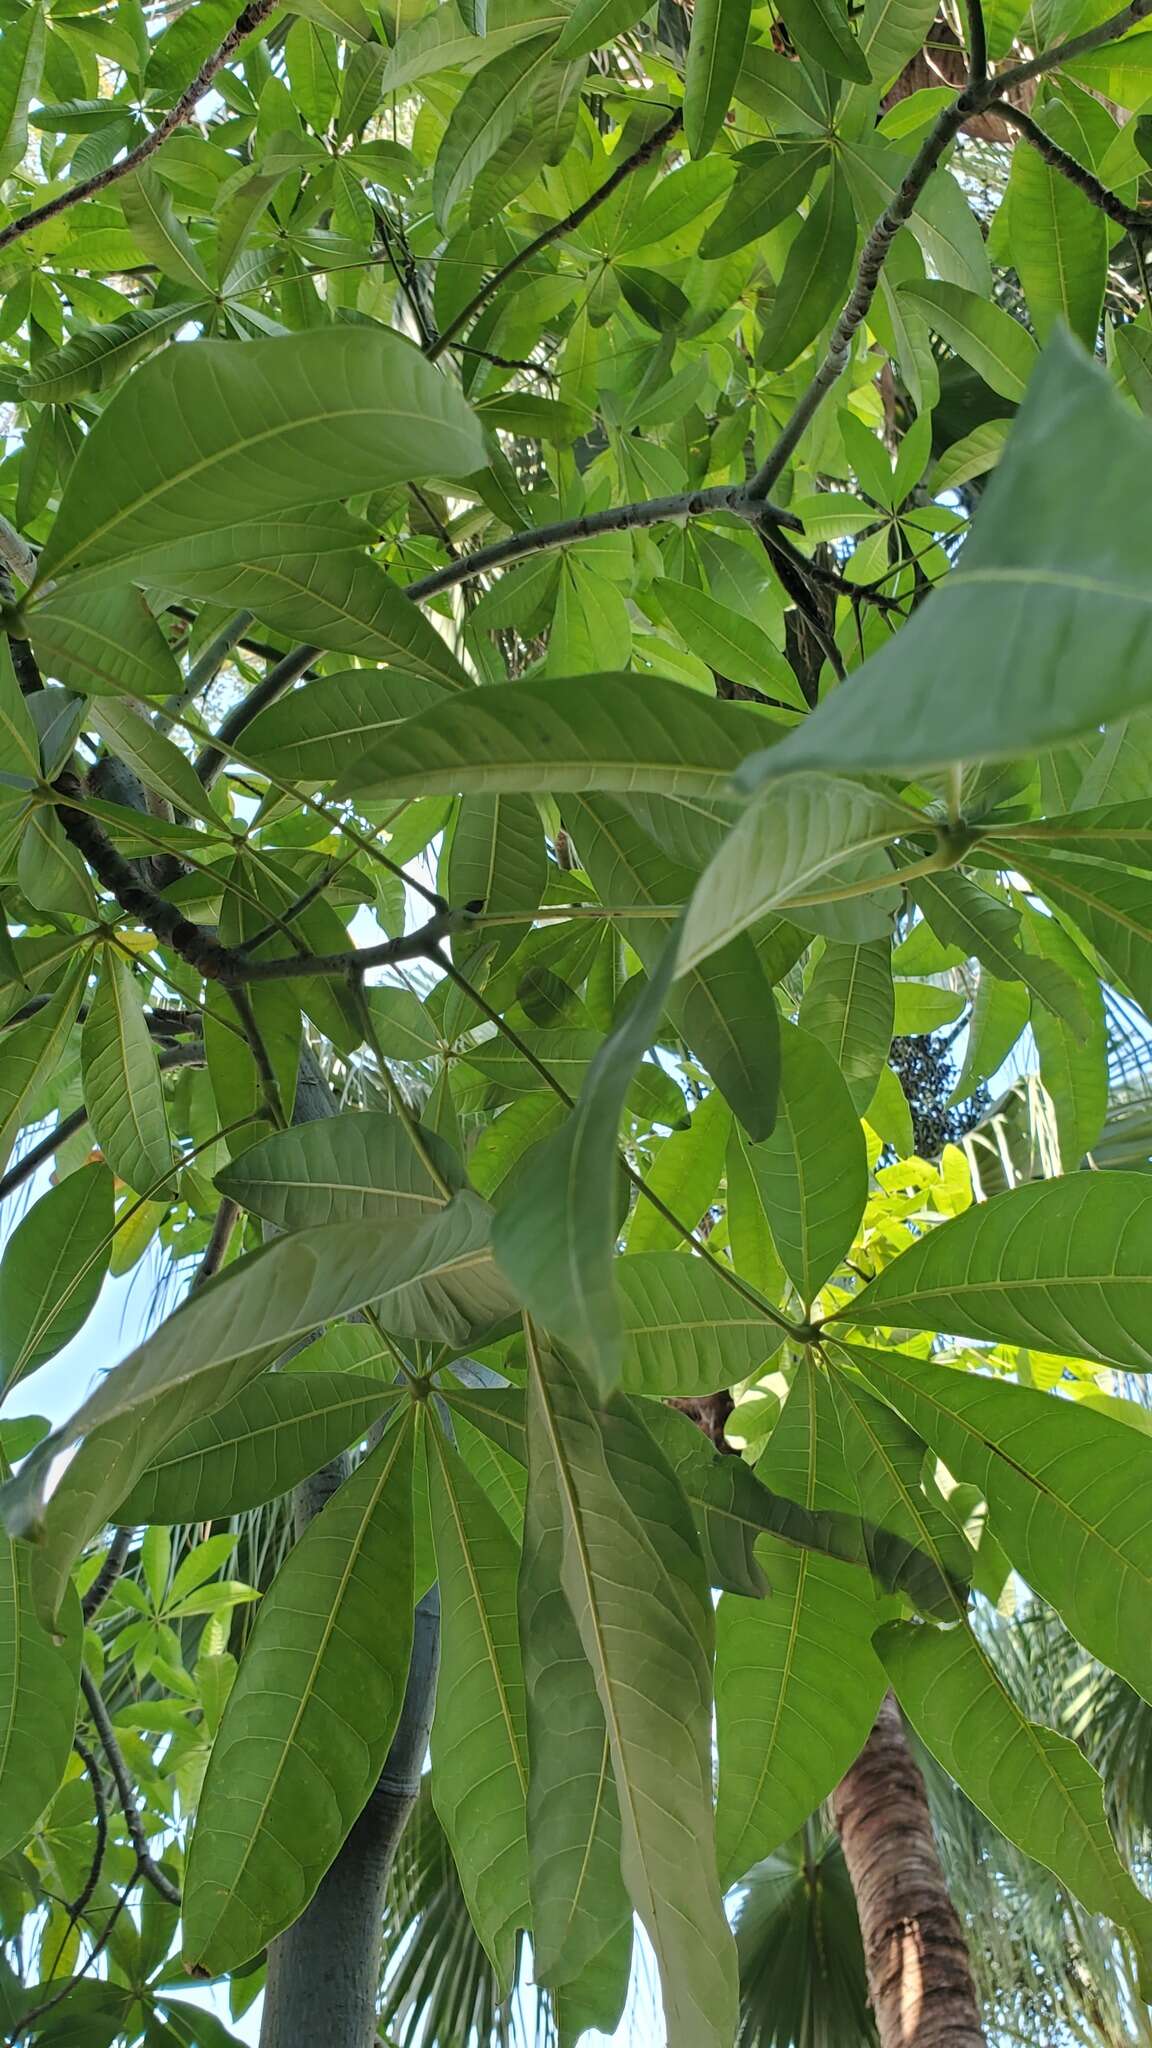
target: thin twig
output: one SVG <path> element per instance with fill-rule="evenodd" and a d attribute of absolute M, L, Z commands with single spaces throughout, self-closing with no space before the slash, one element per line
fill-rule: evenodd
<path fill-rule="evenodd" d="M 627 177 L 652 160 L 682 127 L 683 111 L 678 107 L 653 134 L 614 169 L 608 178 L 583 202 L 560 220 L 551 224 L 515 254 L 486 281 L 424 353 L 433 362 L 471 323 L 514 273 L 551 244 L 577 229 L 587 218 L 609 199 Z"/>
<path fill-rule="evenodd" d="M 1129 232 L 1152 232 L 1152 209 L 1128 207 L 1093 174 L 1052 139 L 1028 113 L 1005 100 L 997 99 L 992 102 L 989 110 L 1014 127 L 1048 164 L 1083 193 L 1096 207 Z"/>
<path fill-rule="evenodd" d="M 112 1775 L 130 1839 L 138 1860 L 139 1872 L 168 1903 L 180 1906 L 180 1891 L 152 1859 L 130 1778 L 108 1711 L 94 1680 L 82 1663 L 80 1677 L 82 1691 Z"/>
<path fill-rule="evenodd" d="M 152 156 L 176 129 L 189 121 L 219 70 L 229 61 L 241 42 L 269 16 L 280 0 L 250 0 L 220 44 L 204 63 L 180 98 L 143 141 L 117 161 L 14 220 L 0 231 L 0 249 L 8 246 L 48 220 L 97 193 L 127 175 Z"/>
<path fill-rule="evenodd" d="M 139 1865 L 118 1897 L 99 1936 L 95 1940 L 80 1970 L 70 1977 L 63 1987 L 19 2019 L 15 2033 L 9 2036 L 9 2048 L 14 2048 L 22 2034 L 26 2034 L 32 2025 L 70 1997 L 75 1986 L 86 1976 L 109 1942 L 117 1921 L 125 1909 L 141 1872 Z"/>
<path fill-rule="evenodd" d="M 83 1600 L 82 1612 L 85 1625 L 90 1624 L 106 1600 L 122 1573 L 130 1552 L 133 1536 L 132 1528 L 120 1527 L 115 1531 L 104 1561 Z M 81 1747 L 78 1739 L 76 1746 L 79 1751 Z"/>

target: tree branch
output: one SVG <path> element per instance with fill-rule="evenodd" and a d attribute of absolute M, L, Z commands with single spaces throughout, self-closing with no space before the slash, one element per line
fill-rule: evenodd
<path fill-rule="evenodd" d="M 138 1861 L 139 1872 L 168 1903 L 180 1906 L 180 1892 L 154 1861 L 150 1853 L 140 1814 L 136 1806 L 132 1784 L 106 1707 L 97 1685 L 83 1664 L 80 1672 L 81 1688 L 112 1775 L 130 1839 Z"/>
<path fill-rule="evenodd" d="M 19 217 L 0 230 L 0 250 L 8 246 L 48 220 L 115 183 L 150 158 L 177 128 L 189 121 L 219 70 L 229 61 L 241 42 L 270 15 L 280 0 L 250 0 L 220 44 L 206 60 L 180 98 L 143 141 L 116 162 Z"/>
<path fill-rule="evenodd" d="M 610 198 L 624 180 L 660 152 L 683 125 L 683 109 L 678 107 L 662 126 L 615 168 L 605 182 L 584 201 L 560 220 L 546 228 L 514 255 L 484 283 L 473 297 L 424 351 L 429 361 L 435 361 L 477 316 L 514 273 L 551 244 L 573 231 Z"/>
<path fill-rule="evenodd" d="M 228 748 L 260 711 L 276 700 L 307 670 L 323 650 L 315 646 L 302 643 L 282 657 L 257 686 L 247 694 L 223 720 L 213 744 L 202 749 L 195 762 L 195 771 L 204 787 L 210 788 L 226 763 Z"/>
<path fill-rule="evenodd" d="M 1152 209 L 1128 207 L 1093 174 L 1052 139 L 1028 113 L 1005 100 L 997 99 L 991 102 L 989 110 L 1014 127 L 1047 163 L 1081 191 L 1096 207 L 1129 232 L 1152 232 Z"/>
<path fill-rule="evenodd" d="M 779 478 L 823 402 L 847 367 L 854 337 L 866 318 L 894 239 L 910 219 L 922 191 L 949 145 L 972 115 L 983 112 L 1012 89 L 1110 41 L 1152 14 L 1152 0 L 1130 0 L 1130 4 L 1101 24 L 999 74 L 968 86 L 940 113 L 912 161 L 899 187 L 865 239 L 852 292 L 835 324 L 823 360 L 763 464 L 747 487 L 750 502 L 765 498 Z"/>
<path fill-rule="evenodd" d="M 985 22 L 981 0 L 965 0 L 969 34 L 968 69 L 968 83 L 970 87 L 982 85 L 987 75 L 987 46 Z"/>
<path fill-rule="evenodd" d="M 106 1557 L 83 1600 L 82 1613 L 85 1624 L 89 1625 L 106 1600 L 124 1569 L 132 1543 L 132 1529 L 118 1526 L 114 1534 Z M 81 1746 L 78 1740 L 76 1746 L 79 1751 Z"/>
<path fill-rule="evenodd" d="M 644 528 L 668 521 L 682 521 L 714 511 L 726 511 L 757 524 L 765 522 L 798 531 L 804 530 L 795 515 L 763 499 L 751 500 L 743 485 L 715 487 L 630 503 L 512 534 L 508 538 L 488 544 L 405 586 L 405 593 L 412 602 L 426 599 L 488 570 L 510 564 L 534 554 L 578 542 L 598 534 Z"/>

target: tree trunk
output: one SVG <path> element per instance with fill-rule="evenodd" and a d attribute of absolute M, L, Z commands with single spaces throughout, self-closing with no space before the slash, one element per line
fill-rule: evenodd
<path fill-rule="evenodd" d="M 337 1857 L 300 1919 L 270 1944 L 259 2048 L 301 2048 L 304 2043 L 331 2048 L 372 2048 L 376 2038 L 383 1906 L 387 1879 L 403 1831 L 418 1795 L 431 1724 L 439 1659 L 439 1592 L 435 1584 L 416 1607 L 412 1660 L 399 1724 L 379 1781 Z"/>
<path fill-rule="evenodd" d="M 888 1693 L 864 1749 L 834 1794 L 834 1812 L 856 1901 L 863 1940 L 867 1979 L 882 2048 L 987 2048 L 964 1933 L 947 1888 L 932 1827 L 922 1776 L 912 1756 L 896 1700 Z"/>

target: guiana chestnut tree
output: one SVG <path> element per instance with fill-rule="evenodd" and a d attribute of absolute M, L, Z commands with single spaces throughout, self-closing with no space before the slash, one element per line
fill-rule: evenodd
<path fill-rule="evenodd" d="M 3 0 L 0 60 L 0 510 L 0 1186 L 11 1220 L 1 1267 L 0 1992 L 11 2042 L 209 2044 L 233 2037 L 188 1991 L 230 1977 L 234 2015 L 264 1989 L 263 2041 L 368 2048 L 377 2036 L 383 1887 L 414 1800 L 429 1806 L 497 1994 L 530 1956 L 563 2042 L 618 2023 L 638 1921 L 657 1963 L 669 2048 L 732 2048 L 739 1990 L 726 1895 L 833 1801 L 882 2048 L 972 2048 L 984 2038 L 960 1925 L 942 1888 L 912 1742 L 1152 1978 L 1152 1910 L 1109 1832 L 1098 1774 L 1069 1734 L 1029 1719 L 973 1622 L 1011 1580 L 1094 1660 L 1152 1702 L 1152 1442 L 1125 1390 L 1152 1367 L 1152 1180 L 1094 1157 L 1108 1105 L 1108 991 L 1152 1016 L 1152 332 L 1145 277 L 1152 203 L 1150 0 L 946 1 L 672 0 L 321 0 L 165 9 Z M 136 1266 L 171 1306 L 118 1364 L 94 1347 L 76 1412 L 37 1421 L 29 1377 L 83 1332 L 108 1274 Z M 977 1129 L 1011 1057 L 1030 1063 L 1048 1137 L 1020 1163 Z M 903 1083 L 958 1031 L 964 1066 L 942 1156 Z"/>

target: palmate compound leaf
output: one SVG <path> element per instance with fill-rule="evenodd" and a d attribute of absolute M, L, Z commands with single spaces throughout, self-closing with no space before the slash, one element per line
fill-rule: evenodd
<path fill-rule="evenodd" d="M 39 1521 L 43 1512 L 42 1480 L 53 1455 L 107 1423 L 135 1415 L 221 1365 L 284 1349 L 292 1340 L 371 1302 L 391 1333 L 465 1344 L 515 1310 L 515 1304 L 496 1270 L 488 1245 L 489 1213 L 481 1200 L 465 1190 L 452 1202 L 418 1223 L 392 1222 L 384 1232 L 378 1219 L 332 1224 L 280 1238 L 243 1259 L 201 1288 L 107 1376 L 64 1426 L 38 1450 L 35 1474 L 25 1471 L 0 1494 L 9 1524 L 24 1532 Z"/>
<path fill-rule="evenodd" d="M 922 1237 L 830 1318 L 828 1328 L 846 1332 L 848 1324 L 931 1330 L 993 1342 L 1007 1342 L 1140 1371 L 1152 1370 L 1152 1333 L 1149 1326 L 1152 1280 L 1149 1227 L 1152 1222 L 1152 1188 L 1142 1173 L 1078 1174 L 1022 1186 L 974 1206 Z"/>
<path fill-rule="evenodd" d="M 401 1710 L 412 1642 L 412 1541 L 411 1474 L 415 1414 L 411 1409 L 348 1479 L 298 1540 L 263 1601 L 214 1743 L 190 1847 L 183 1901 L 184 1951 L 189 1963 L 215 1974 L 245 1962 L 301 1913 L 367 1800 L 378 1778 Z"/>
<path fill-rule="evenodd" d="M 565 1124 L 535 1149 L 493 1225 L 492 1242 L 497 1262 L 526 1308 L 576 1351 L 600 1388 L 608 1391 L 619 1379 L 623 1353 L 623 1317 L 615 1281 L 615 1233 L 612 1195 L 620 1117 L 635 1069 L 658 1031 L 675 957 L 676 934 L 672 935 L 650 980 L 599 1049 Z"/>
<path fill-rule="evenodd" d="M 30 1584 L 31 1556 L 26 1546 L 13 1542 L 0 1530 L 0 1855 L 20 1846 L 57 1790 L 68 1763 L 76 1716 L 81 1645 L 83 1633 L 78 1598 L 70 1588 L 54 1636 L 49 1634 L 35 1610 Z"/>
<path fill-rule="evenodd" d="M 442 1635 L 441 1661 L 431 1742 L 433 1800 L 451 1846 L 472 1921 L 506 1991 L 513 1976 L 516 1929 L 530 1925 L 525 1809 L 528 1775 L 523 1672 L 518 1635 L 516 1598 L 518 1550 L 510 1530 L 462 1459 L 434 1428 L 427 1438 L 429 1492 L 441 1595 Z"/>
<path fill-rule="evenodd" d="M 1074 1741 L 1027 1719 L 965 1623 L 945 1631 L 929 1625 L 893 1621 L 878 1630 L 874 1644 L 898 1698 L 921 1740 L 980 1810 L 1025 1853 L 1050 1869 L 1089 1912 L 1102 1913 L 1127 1930 L 1137 1951 L 1142 1993 L 1152 1987 L 1152 1905 L 1121 1862 L 1105 1816 L 1102 1780 Z"/>
<path fill-rule="evenodd" d="M 336 795 L 365 798 L 434 794 L 559 793 L 588 790 L 646 790 L 712 796 L 730 795 L 730 779 L 743 756 L 773 729 L 749 706 L 717 702 L 661 677 L 624 673 L 525 681 L 459 695 L 413 717 L 367 753 L 338 781 Z"/>
<path fill-rule="evenodd" d="M 281 1496 L 364 1435 L 370 1425 L 401 1398 L 401 1392 L 353 1372 L 309 1372 L 304 1370 L 262 1375 L 226 1405 L 176 1434 L 118 1507 L 117 1516 L 125 1524 L 175 1524 L 223 1519 Z"/>
<path fill-rule="evenodd" d="M 630 1898 L 650 1937 L 660 1970 L 668 2048 L 729 2048 L 736 2019 L 735 1955 L 714 1872 L 711 1745 L 711 1669 L 713 1624 L 706 1575 L 687 1503 L 663 1457 L 622 1400 L 596 1408 L 574 1369 L 530 1340 L 529 1417 L 530 1463 L 542 1464 L 559 1495 L 563 1518 L 562 1584 L 595 1680 L 607 1728 L 620 1812 L 623 1874 Z"/>
<path fill-rule="evenodd" d="M 798 770 L 924 770 L 960 760 L 1011 759 L 1087 732 L 1148 702 L 1152 615 L 1136 517 L 1152 452 L 1152 430 L 1125 405 L 1102 370 L 1065 333 L 1057 333 L 1043 355 L 956 569 L 900 633 L 824 701 L 797 731 L 747 764 L 741 779 L 747 788 Z"/>
<path fill-rule="evenodd" d="M 869 1386 L 904 1417 L 957 1478 L 977 1485 L 988 1505 L 993 1531 L 1020 1573 L 1063 1617 L 1075 1638 L 1146 1697 L 1152 1696 L 1152 1659 L 1143 1622 L 1152 1592 L 1152 1445 L 1142 1433 L 1079 1403 L 891 1352 L 879 1352 L 854 1343 L 840 1348 Z"/>
<path fill-rule="evenodd" d="M 883 1692 L 884 1676 L 871 1645 L 872 1633 L 883 1614 L 873 1582 L 852 1566 L 765 1535 L 757 1545 L 757 1559 L 772 1589 L 772 1597 L 756 1603 L 725 1593 L 717 1611 L 716 1711 L 719 1766 L 717 1829 L 720 1876 L 726 1887 L 789 1837 L 832 1790 L 863 1746 Z M 816 1515 L 856 1516 L 857 1492 L 846 1463 L 841 1428 L 827 1379 L 806 1355 L 756 1476 Z"/>
<path fill-rule="evenodd" d="M 872 1494 L 877 1511 L 889 1516 L 890 1526 L 879 1526 L 846 1509 L 812 1509 L 799 1502 L 806 1482 L 802 1471 L 792 1473 L 793 1497 L 775 1491 L 742 1460 L 714 1450 L 694 1422 L 659 1400 L 631 1403 L 632 1419 L 654 1437 L 690 1504 L 714 1585 L 758 1599 L 767 1583 L 753 1553 L 758 1537 L 770 1533 L 795 1549 L 815 1551 L 871 1574 L 887 1590 L 905 1592 L 921 1612 L 947 1619 L 955 1610 L 957 1581 L 929 1551 L 918 1549 L 901 1530 L 902 1515 L 890 1515 L 891 1499 Z M 514 1459 L 527 1462 L 524 1391 L 517 1387 L 488 1389 L 454 1386 L 446 1395 L 451 1407 Z"/>
<path fill-rule="evenodd" d="M 487 461 L 480 430 L 457 388 L 396 334 L 381 328 L 343 325 L 247 343 L 202 341 L 172 346 L 133 374 L 112 399 L 80 450 L 40 563 L 38 582 L 80 570 L 106 582 L 109 568 L 128 575 L 135 557 L 159 542 L 212 531 L 222 507 L 251 520 L 432 475 L 469 476 Z"/>
<path fill-rule="evenodd" d="M 789 913 L 814 898 L 835 897 L 839 870 L 856 886 L 861 858 L 875 863 L 876 891 L 891 887 L 893 877 L 881 850 L 900 836 L 924 830 L 928 821 L 896 800 L 851 781 L 819 774 L 803 776 L 766 794 L 747 808 L 700 878 L 685 921 L 678 972 L 682 974 L 771 912 Z"/>
<path fill-rule="evenodd" d="M 14 1536 L 34 1537 L 31 1584 L 37 1614 L 52 1628 L 68 1589 L 72 1567 L 87 1545 L 118 1517 L 121 1501 L 175 1435 L 225 1404 L 269 1366 L 279 1346 L 213 1367 L 154 1403 L 92 1429 L 59 1476 L 55 1478 L 53 1438 L 44 1439 L 0 1493 L 5 1522 Z M 44 1500 L 48 1481 L 55 1480 L 50 1499 Z"/>

